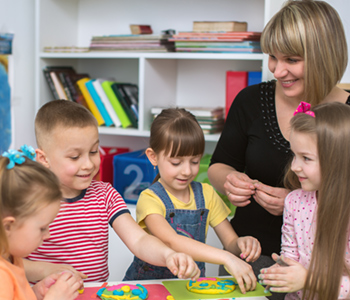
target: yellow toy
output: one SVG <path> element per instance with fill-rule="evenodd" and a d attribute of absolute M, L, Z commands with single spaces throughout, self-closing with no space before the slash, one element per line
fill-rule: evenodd
<path fill-rule="evenodd" d="M 209 278 L 203 277 L 195 281 L 190 280 L 187 284 L 187 287 L 188 291 L 195 293 L 202 294 L 210 294 L 214 295 L 219 294 L 225 294 L 234 291 L 235 287 L 235 283 L 233 280 L 222 278 Z"/>

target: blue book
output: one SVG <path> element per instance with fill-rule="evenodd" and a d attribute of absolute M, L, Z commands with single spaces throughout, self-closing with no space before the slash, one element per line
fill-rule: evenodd
<path fill-rule="evenodd" d="M 96 91 L 93 85 L 93 82 L 96 80 L 94 79 L 93 79 L 86 82 L 85 85 L 95 103 L 103 118 L 107 127 L 114 125 L 114 124 L 107 110 L 100 97 Z"/>
<path fill-rule="evenodd" d="M 249 72 L 248 73 L 248 86 L 261 83 L 262 81 L 262 72 L 260 71 L 251 71 Z"/>

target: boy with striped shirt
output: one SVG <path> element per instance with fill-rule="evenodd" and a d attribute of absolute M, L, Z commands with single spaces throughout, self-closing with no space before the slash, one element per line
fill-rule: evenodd
<path fill-rule="evenodd" d="M 56 174 L 60 180 L 62 192 L 65 199 L 61 203 L 60 211 L 54 221 L 50 226 L 50 238 L 28 257 L 29 261 L 24 261 L 27 275 L 31 281 L 39 280 L 49 274 L 69 270 L 88 281 L 107 281 L 109 276 L 108 267 L 108 225 L 112 226 L 116 233 L 134 254 L 144 260 L 156 265 L 167 266 L 173 274 L 181 278 L 194 278 L 199 276 L 199 271 L 196 264 L 190 256 L 180 253 L 176 253 L 156 238 L 144 232 L 131 216 L 123 199 L 117 191 L 108 183 L 93 180 L 100 167 L 99 140 L 97 122 L 93 115 L 85 108 L 79 104 L 63 100 L 57 100 L 46 103 L 38 112 L 35 121 L 35 132 L 38 146 L 37 152 L 37 160 Z"/>

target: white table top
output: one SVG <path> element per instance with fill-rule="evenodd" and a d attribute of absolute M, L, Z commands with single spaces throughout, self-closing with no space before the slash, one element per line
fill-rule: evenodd
<path fill-rule="evenodd" d="M 138 283 L 139 284 L 161 284 L 163 283 L 161 282 L 166 280 L 164 279 L 160 280 L 156 280 L 128 281 L 116 281 L 108 282 L 108 285 L 112 286 L 113 285 L 117 285 L 122 283 L 127 284 L 132 284 L 134 285 Z M 100 282 L 88 282 L 83 284 L 86 287 L 99 287 L 104 283 Z M 247 300 L 265 300 L 269 298 L 264 297 L 244 297 L 240 299 Z M 179 279 L 166 279 L 167 281 L 170 280 L 181 280 Z M 216 276 L 222 278 L 228 277 L 226 276 Z M 226 297 L 224 297 L 220 297 L 217 299 L 222 299 Z"/>

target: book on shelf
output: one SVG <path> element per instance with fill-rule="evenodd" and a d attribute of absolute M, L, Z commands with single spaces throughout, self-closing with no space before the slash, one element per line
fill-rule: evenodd
<path fill-rule="evenodd" d="M 249 71 L 248 74 L 248 86 L 261 83 L 262 81 L 262 72 L 260 71 Z"/>
<path fill-rule="evenodd" d="M 132 124 L 128 116 L 124 110 L 122 106 L 112 88 L 112 85 L 116 82 L 112 81 L 107 81 L 102 81 L 101 85 L 107 96 L 111 104 L 121 123 L 123 128 L 127 128 L 132 126 Z"/>
<path fill-rule="evenodd" d="M 49 73 L 53 83 L 55 89 L 57 93 L 58 97 L 57 99 L 61 99 L 68 100 L 67 95 L 66 95 L 62 84 L 59 79 L 57 75 L 54 71 L 50 71 L 50 73 Z"/>
<path fill-rule="evenodd" d="M 109 114 L 113 122 L 116 127 L 121 127 L 122 125 L 113 107 L 101 85 L 104 81 L 110 80 L 111 82 L 111 79 L 97 78 L 94 82 L 93 80 L 93 85 L 97 93 L 100 97 L 101 101 L 104 103 L 105 107 Z"/>
<path fill-rule="evenodd" d="M 74 101 L 82 105 L 88 109 L 90 108 L 86 102 L 86 101 L 77 84 L 77 81 L 80 79 L 89 77 L 89 74 L 84 73 L 80 73 L 72 74 L 63 73 L 63 77 L 64 75 L 69 90 L 72 96 L 73 100 Z"/>
<path fill-rule="evenodd" d="M 113 91 L 115 94 L 124 111 L 128 117 L 131 123 L 132 123 L 132 127 L 137 128 L 138 126 L 138 118 L 131 106 L 132 106 L 132 104 L 129 98 L 125 96 L 125 93 L 119 83 L 115 82 L 111 85 Z"/>
<path fill-rule="evenodd" d="M 97 121 L 99 126 L 104 125 L 104 120 L 96 105 L 89 92 L 85 84 L 87 82 L 92 79 L 88 77 L 84 77 L 86 78 L 79 79 L 77 82 L 77 84 L 81 92 L 82 93 L 87 104 L 89 109 L 91 112 L 95 117 Z"/>
<path fill-rule="evenodd" d="M 54 99 L 59 99 L 72 100 L 69 97 L 66 85 L 62 81 L 61 79 L 62 73 L 75 73 L 75 71 L 72 67 L 68 66 L 46 66 L 43 70 L 44 75 L 49 87 Z"/>
<path fill-rule="evenodd" d="M 124 100 L 125 104 L 128 107 L 124 110 L 126 111 L 128 115 L 130 114 L 129 118 L 132 120 L 132 119 L 136 120 L 136 125 L 138 121 L 138 91 L 137 94 L 133 93 L 131 93 L 131 89 L 135 88 L 135 89 L 139 90 L 138 89 L 137 85 L 126 83 L 121 83 L 117 82 L 113 85 L 117 90 L 118 92 L 116 93 L 118 98 L 120 97 Z"/>
<path fill-rule="evenodd" d="M 161 52 L 174 51 L 174 43 L 167 40 L 171 35 L 135 34 L 133 35 L 119 35 L 97 36 L 93 36 L 90 43 L 90 51 L 124 51 Z"/>
<path fill-rule="evenodd" d="M 144 25 L 130 24 L 130 29 L 132 34 L 152 34 L 153 32 L 151 25 Z"/>
<path fill-rule="evenodd" d="M 221 31 L 247 31 L 247 22 L 229 21 L 194 21 L 193 24 L 193 31 L 196 32 Z"/>
<path fill-rule="evenodd" d="M 131 103 L 131 107 L 135 113 L 138 120 L 139 116 L 138 103 L 138 87 L 136 84 L 126 83 L 119 83 L 125 94 L 125 97 L 129 99 L 129 103 Z"/>
<path fill-rule="evenodd" d="M 225 118 L 226 118 L 230 108 L 235 98 L 240 91 L 247 86 L 260 83 L 262 79 L 262 71 L 226 71 L 226 91 L 225 114 Z"/>
<path fill-rule="evenodd" d="M 98 109 L 104 121 L 105 126 L 109 127 L 114 125 L 114 124 L 105 106 L 97 92 L 94 87 L 93 83 L 95 80 L 96 79 L 92 79 L 84 83 L 90 95 Z"/>

